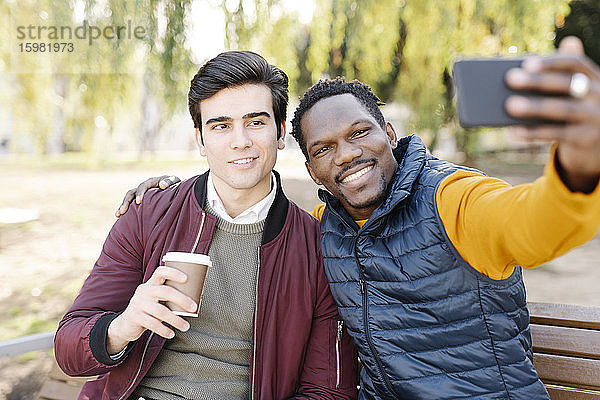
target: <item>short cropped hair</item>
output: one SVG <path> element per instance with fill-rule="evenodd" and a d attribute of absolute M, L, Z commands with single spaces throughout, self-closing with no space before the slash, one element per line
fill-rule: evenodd
<path fill-rule="evenodd" d="M 282 70 L 270 64 L 259 54 L 249 51 L 227 51 L 220 54 L 205 63 L 199 70 L 192 80 L 188 97 L 188 106 L 195 128 L 202 132 L 201 116 L 199 102 L 211 97 L 221 90 L 248 84 L 265 84 L 271 92 L 274 116 L 277 127 L 277 138 L 281 138 L 281 124 L 285 123 L 288 100 L 288 77 Z"/>
<path fill-rule="evenodd" d="M 373 92 L 369 86 L 357 80 L 346 82 L 344 77 L 338 77 L 332 80 L 330 79 L 321 79 L 307 90 L 301 99 L 299 104 L 295 111 L 292 121 L 292 130 L 291 135 L 295 138 L 305 157 L 308 161 L 308 154 L 300 123 L 303 116 L 306 112 L 320 100 L 333 96 L 349 93 L 353 95 L 366 109 L 381 127 L 385 131 L 385 120 L 379 106 L 384 104 L 380 100 Z"/>

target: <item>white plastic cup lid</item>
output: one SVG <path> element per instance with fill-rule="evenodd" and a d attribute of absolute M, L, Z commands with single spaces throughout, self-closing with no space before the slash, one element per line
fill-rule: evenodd
<path fill-rule="evenodd" d="M 206 265 L 206 266 L 211 267 L 212 263 L 209 256 L 204 254 L 200 254 L 183 252 L 168 252 L 163 256 L 162 261 L 165 263 L 170 261 L 190 263 Z"/>

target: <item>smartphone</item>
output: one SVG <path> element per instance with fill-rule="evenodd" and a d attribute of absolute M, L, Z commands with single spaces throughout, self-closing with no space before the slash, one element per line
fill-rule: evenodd
<path fill-rule="evenodd" d="M 513 90 L 506 85 L 504 79 L 506 72 L 512 68 L 519 67 L 524 60 L 521 58 L 488 58 L 484 59 L 462 59 L 455 62 L 453 68 L 453 77 L 456 90 L 459 121 L 460 125 L 465 128 L 478 127 L 495 127 L 515 125 L 532 125 L 550 122 L 530 119 L 519 119 L 511 117 L 505 110 L 504 103 L 509 96 L 515 94 L 530 96 L 536 94 L 531 92 Z"/>

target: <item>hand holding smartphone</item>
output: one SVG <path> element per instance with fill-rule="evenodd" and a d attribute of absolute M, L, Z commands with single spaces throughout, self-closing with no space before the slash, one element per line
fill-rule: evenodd
<path fill-rule="evenodd" d="M 526 141 L 554 142 L 558 145 L 554 160 L 562 181 L 571 192 L 592 193 L 597 187 L 600 174 L 600 90 L 600 67 L 592 60 L 585 56 L 582 42 L 574 37 L 567 37 L 559 43 L 558 51 L 550 56 L 521 59 L 494 59 L 462 60 L 455 63 L 454 74 L 458 98 L 459 120 L 463 127 L 488 126 L 525 125 L 514 130 L 514 135 Z M 520 90 L 512 90 L 505 84 L 505 80 L 511 81 L 511 86 Z M 519 116 L 522 120 L 514 118 L 510 115 Z M 508 75 L 507 71 L 518 67 Z M 506 108 L 510 109 L 511 115 L 506 112 Z"/>
<path fill-rule="evenodd" d="M 539 96 L 543 93 L 513 90 L 505 84 L 505 75 L 508 70 L 520 67 L 524 59 L 520 58 L 488 58 L 486 59 L 466 59 L 455 61 L 453 69 L 453 75 L 457 96 L 458 113 L 460 125 L 466 128 L 477 127 L 495 127 L 515 125 L 535 125 L 552 123 L 556 124 L 556 121 L 514 118 L 506 112 L 504 104 L 507 98 L 512 95 Z M 543 95 L 548 97 L 548 92 Z"/>

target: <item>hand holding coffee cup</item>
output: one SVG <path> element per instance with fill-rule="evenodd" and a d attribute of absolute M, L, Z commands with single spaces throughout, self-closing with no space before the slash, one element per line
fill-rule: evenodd
<path fill-rule="evenodd" d="M 188 296 L 173 287 L 163 284 L 167 281 L 184 284 L 188 279 L 187 275 L 177 269 L 166 266 L 159 266 L 148 281 L 138 286 L 127 307 L 118 317 L 113 320 L 109 326 L 107 334 L 107 351 L 111 354 L 115 354 L 122 350 L 130 342 L 136 340 L 148 329 L 165 338 L 172 338 L 175 334 L 173 330 L 166 326 L 163 322 L 181 331 L 187 331 L 190 326 L 188 322 L 171 311 L 163 302 L 168 302 L 193 313 L 198 310 L 198 304 Z"/>
<path fill-rule="evenodd" d="M 188 279 L 184 282 L 181 282 L 168 279 L 165 281 L 165 285 L 175 288 L 189 297 L 196 302 L 197 308 L 192 312 L 188 309 L 182 307 L 178 304 L 171 301 L 166 302 L 167 307 L 176 315 L 194 317 L 198 317 L 198 313 L 202 294 L 208 270 L 212 265 L 209 255 L 180 252 L 168 252 L 163 257 L 163 261 L 166 266 L 176 269 L 186 274 Z"/>

